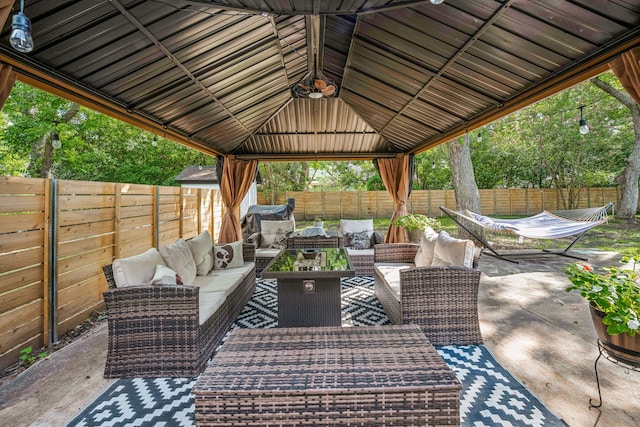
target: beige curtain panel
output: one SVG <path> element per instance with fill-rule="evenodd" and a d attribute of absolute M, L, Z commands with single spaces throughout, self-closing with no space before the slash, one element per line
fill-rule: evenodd
<path fill-rule="evenodd" d="M 382 180 L 387 190 L 395 204 L 395 209 L 391 218 L 392 221 L 399 217 L 407 214 L 407 209 L 406 204 L 408 199 L 410 178 L 409 173 L 409 161 L 410 157 L 407 155 L 402 155 L 395 158 L 384 158 L 378 159 L 378 166 Z M 385 240 L 386 243 L 402 243 L 408 241 L 407 233 L 405 229 L 397 226 L 391 225 L 388 230 Z"/>
<path fill-rule="evenodd" d="M 242 232 L 239 215 L 239 207 L 243 199 L 249 190 L 256 174 L 257 166 L 257 161 L 253 160 L 249 161 L 239 160 L 232 156 L 225 156 L 223 164 L 222 179 L 220 183 L 220 189 L 223 202 L 225 206 L 225 210 L 218 239 L 218 243 L 230 243 L 238 240 L 242 240 Z"/>

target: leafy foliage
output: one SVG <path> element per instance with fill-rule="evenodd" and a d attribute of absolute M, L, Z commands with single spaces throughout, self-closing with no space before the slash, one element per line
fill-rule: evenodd
<path fill-rule="evenodd" d="M 186 166 L 196 164 L 213 164 L 213 158 L 163 138 L 158 138 L 147 132 L 132 126 L 18 82 L 11 93 L 3 110 L 4 116 L 0 143 L 1 165 L 3 174 L 33 177 L 40 176 L 46 147 L 50 142 L 49 135 L 55 130 L 59 135 L 63 146 L 52 151 L 53 163 L 51 170 L 52 176 L 63 179 L 120 182 L 161 185 L 176 185 L 175 178 Z M 65 115 L 76 108 L 78 112 L 70 117 Z"/>
<path fill-rule="evenodd" d="M 438 228 L 440 224 L 439 220 L 422 214 L 411 213 L 397 218 L 391 222 L 391 225 L 402 227 L 408 232 L 419 230 L 424 230 L 428 227 L 434 228 Z"/>
<path fill-rule="evenodd" d="M 612 335 L 624 333 L 635 335 L 640 330 L 640 278 L 637 267 L 640 262 L 640 251 L 622 257 L 622 262 L 632 261 L 632 268 L 628 269 L 616 267 L 609 267 L 603 268 L 602 272 L 596 272 L 590 265 L 577 263 L 566 266 L 565 271 L 573 285 L 566 289 L 567 292 L 577 290 L 588 301 L 604 313 L 603 323 L 607 326 L 607 332 Z"/>

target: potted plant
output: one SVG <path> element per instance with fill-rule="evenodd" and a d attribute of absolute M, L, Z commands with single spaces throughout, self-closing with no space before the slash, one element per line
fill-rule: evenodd
<path fill-rule="evenodd" d="M 630 264 L 631 268 L 613 267 L 604 267 L 599 272 L 587 264 L 577 263 L 566 266 L 565 271 L 572 285 L 566 289 L 567 293 L 576 289 L 589 302 L 592 319 L 602 345 L 609 355 L 618 360 L 640 367 L 640 275 L 637 268 L 640 262 L 640 252 L 622 255 L 621 262 Z"/>
<path fill-rule="evenodd" d="M 314 220 L 314 227 L 324 228 L 323 227 L 323 221 L 321 217 L 315 217 Z"/>
<path fill-rule="evenodd" d="M 435 228 L 440 226 L 439 220 L 422 214 L 411 213 L 397 218 L 390 223 L 392 225 L 401 227 L 405 229 L 409 235 L 409 241 L 418 243 L 421 235 L 427 227 Z"/>

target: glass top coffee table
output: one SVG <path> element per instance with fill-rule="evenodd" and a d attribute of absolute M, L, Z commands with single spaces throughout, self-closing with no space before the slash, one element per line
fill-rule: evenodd
<path fill-rule="evenodd" d="M 341 295 L 340 278 L 345 277 L 353 277 L 355 273 L 343 248 L 313 248 L 309 249 L 285 249 L 269 263 L 262 273 L 262 278 L 277 278 L 278 300 L 278 327 L 337 326 L 341 326 Z"/>

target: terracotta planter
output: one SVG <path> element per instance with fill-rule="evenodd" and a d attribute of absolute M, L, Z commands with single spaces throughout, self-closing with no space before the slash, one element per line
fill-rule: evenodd
<path fill-rule="evenodd" d="M 633 336 L 626 334 L 610 335 L 606 329 L 606 325 L 602 323 L 602 319 L 606 314 L 590 304 L 590 310 L 595 329 L 604 348 L 611 357 L 621 362 L 640 367 L 640 333 Z"/>

